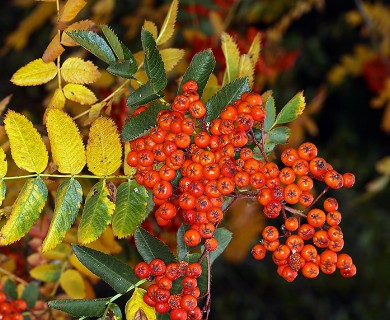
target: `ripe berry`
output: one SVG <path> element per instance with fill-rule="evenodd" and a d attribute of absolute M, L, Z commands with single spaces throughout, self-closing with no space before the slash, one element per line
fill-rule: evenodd
<path fill-rule="evenodd" d="M 151 274 L 155 276 L 160 276 L 164 274 L 166 270 L 166 266 L 163 260 L 156 258 L 157 259 L 153 259 L 149 264 Z"/>
<path fill-rule="evenodd" d="M 145 262 L 139 262 L 134 268 L 134 272 L 137 277 L 141 279 L 145 279 L 149 277 L 151 273 L 151 270 L 149 266 L 150 265 Z"/>
<path fill-rule="evenodd" d="M 260 260 L 264 258 L 266 254 L 266 249 L 263 244 L 257 244 L 252 248 L 251 253 L 252 255 L 256 260 Z"/>

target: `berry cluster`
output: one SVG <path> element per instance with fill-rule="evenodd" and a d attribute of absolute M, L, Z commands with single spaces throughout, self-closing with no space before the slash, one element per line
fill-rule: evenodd
<path fill-rule="evenodd" d="M 316 277 L 320 270 L 326 274 L 331 274 L 339 267 L 342 277 L 350 277 L 356 274 L 356 268 L 350 256 L 346 254 L 337 254 L 344 247 L 343 232 L 339 225 L 342 217 L 338 209 L 338 201 L 334 198 L 326 198 L 321 209 L 312 207 L 329 188 L 336 189 L 343 187 L 351 188 L 356 180 L 352 173 L 339 174 L 331 165 L 322 158 L 317 156 L 318 151 L 315 145 L 307 141 L 300 145 L 298 149 L 290 148 L 284 150 L 281 155 L 281 159 L 285 167 L 280 170 L 275 163 L 269 162 L 264 165 L 267 185 L 258 192 L 258 202 L 264 206 L 264 215 L 268 218 L 277 218 L 282 211 L 284 222 L 280 230 L 273 226 L 266 226 L 262 233 L 262 242 L 253 246 L 252 253 L 253 257 L 259 260 L 264 258 L 267 250 L 273 252 L 272 259 L 278 267 L 278 274 L 288 281 L 293 281 L 300 270 L 305 277 L 312 278 Z M 325 182 L 326 187 L 315 200 L 312 191 L 315 181 Z M 288 205 L 299 204 L 304 210 L 297 210 Z M 280 243 L 280 238 L 286 238 L 285 243 Z M 301 223 L 302 218 L 306 219 L 305 223 Z M 316 249 L 323 250 L 320 254 Z M 292 215 L 287 217 L 287 212 Z M 312 241 L 306 244 L 305 241 Z"/>
<path fill-rule="evenodd" d="M 202 269 L 200 263 L 188 263 L 184 261 L 177 263 L 171 263 L 167 265 L 160 259 L 154 259 L 149 264 L 145 262 L 141 262 L 136 265 L 134 269 L 135 275 L 141 279 L 147 279 L 156 282 L 149 286 L 143 298 L 145 303 L 155 308 L 158 313 L 163 314 L 170 312 L 170 320 L 183 320 L 187 319 L 198 320 L 202 319 L 202 313 L 197 304 L 197 300 L 200 294 L 200 291 L 197 285 L 197 278 L 202 274 Z M 182 290 L 178 293 L 170 294 L 173 290 L 172 285 L 174 281 L 181 278 Z"/>
<path fill-rule="evenodd" d="M 219 243 L 213 236 L 218 223 L 224 218 L 222 208 L 225 196 L 233 196 L 236 187 L 241 188 L 249 185 L 258 189 L 264 185 L 264 180 L 260 171 L 262 164 L 253 158 L 251 149 L 245 147 L 250 139 L 254 139 L 252 128 L 255 122 L 262 122 L 265 118 L 265 110 L 262 105 L 261 96 L 256 93 L 244 93 L 240 99 L 233 102 L 225 107 L 218 118 L 214 119 L 207 127 L 204 121 L 206 109 L 197 92 L 198 87 L 195 81 L 190 80 L 182 86 L 183 93 L 176 96 L 170 110 L 163 110 L 157 116 L 157 125 L 149 134 L 131 141 L 131 150 L 127 157 L 127 163 L 137 169 L 136 180 L 145 187 L 153 190 L 153 200 L 158 207 L 154 214 L 159 225 L 165 226 L 180 212 L 185 223 L 190 225 L 184 236 L 185 243 L 189 246 L 197 246 L 204 239 L 205 251 L 214 251 Z M 181 177 L 176 187 L 172 182 L 180 169 Z M 240 158 L 235 158 L 238 153 Z"/>
<path fill-rule="evenodd" d="M 27 302 L 21 299 L 18 299 L 11 301 L 6 295 L 3 291 L 0 291 L 0 319 L 3 320 L 23 320 L 24 318 L 22 314 L 22 312 L 26 310 L 27 308 Z"/>

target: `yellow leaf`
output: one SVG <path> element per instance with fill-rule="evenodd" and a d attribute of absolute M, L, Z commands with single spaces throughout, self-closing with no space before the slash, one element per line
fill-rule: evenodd
<path fill-rule="evenodd" d="M 71 31 L 84 30 L 94 31 L 97 29 L 96 25 L 93 21 L 89 20 L 82 20 L 72 24 L 64 30 L 67 32 Z M 63 32 L 61 36 L 61 44 L 65 46 L 78 46 L 80 45 L 71 38 L 64 32 Z"/>
<path fill-rule="evenodd" d="M 213 33 L 216 37 L 220 37 L 225 28 L 224 22 L 219 12 L 215 11 L 211 11 L 209 15 L 209 18 L 214 31 Z"/>
<path fill-rule="evenodd" d="M 83 274 L 88 277 L 95 280 L 100 279 L 100 278 L 93 273 L 78 260 L 77 256 L 73 253 L 69 258 L 69 260 L 70 264 Z"/>
<path fill-rule="evenodd" d="M 36 267 L 30 270 L 30 275 L 35 279 L 40 280 L 46 282 L 55 282 L 59 279 L 60 275 L 61 268 L 61 264 L 50 263 L 52 264 L 47 264 L 39 265 Z"/>
<path fill-rule="evenodd" d="M 151 33 L 154 39 L 157 39 L 158 33 L 157 27 L 154 22 L 146 20 L 144 22 L 143 28 Z"/>
<path fill-rule="evenodd" d="M 76 102 L 77 102 L 83 105 L 88 105 L 94 104 L 97 100 L 96 96 L 95 95 L 91 90 L 84 86 L 79 84 L 68 84 L 63 87 L 65 97 L 70 100 Z"/>
<path fill-rule="evenodd" d="M 143 297 L 146 292 L 147 291 L 141 288 L 136 288 L 133 293 L 132 297 L 128 301 L 126 304 L 126 319 L 129 320 L 139 319 L 146 320 L 156 320 L 156 312 L 154 308 L 148 305 L 143 301 Z"/>
<path fill-rule="evenodd" d="M 164 67 L 166 72 L 168 72 L 172 70 L 180 60 L 184 57 L 185 51 L 182 49 L 170 48 L 166 48 L 168 49 L 163 49 L 160 51 L 161 57 L 164 63 Z"/>
<path fill-rule="evenodd" d="M 206 84 L 202 97 L 202 101 L 207 102 L 219 89 L 218 80 L 216 76 L 212 73 L 209 78 Z"/>
<path fill-rule="evenodd" d="M 68 0 L 65 4 L 61 11 L 59 19 L 60 22 L 65 23 L 69 22 L 74 19 L 87 3 L 86 1 L 82 0 Z"/>
<path fill-rule="evenodd" d="M 258 32 L 254 38 L 250 47 L 248 51 L 248 54 L 251 60 L 253 68 L 255 66 L 257 62 L 260 55 L 261 49 L 261 36 L 259 32 Z"/>
<path fill-rule="evenodd" d="M 60 279 L 60 284 L 62 288 L 69 297 L 73 299 L 81 299 L 85 298 L 86 294 L 86 290 L 83 278 L 79 272 L 73 269 L 69 269 L 67 270 L 61 274 Z"/>
<path fill-rule="evenodd" d="M 136 170 L 137 169 L 129 165 L 128 164 L 126 160 L 127 154 L 131 151 L 130 142 L 125 142 L 124 147 L 124 157 L 123 161 L 124 169 L 124 174 L 128 176 L 132 176 L 135 174 Z"/>
<path fill-rule="evenodd" d="M 54 78 L 57 74 L 57 65 L 53 62 L 46 63 L 40 58 L 29 63 L 18 70 L 14 74 L 11 79 L 11 82 L 19 86 L 31 86 L 40 85 L 48 82 Z"/>
<path fill-rule="evenodd" d="M 0 178 L 2 178 L 6 175 L 7 171 L 7 162 L 6 155 L 3 149 L 3 148 L 0 147 Z"/>
<path fill-rule="evenodd" d="M 77 84 L 88 84 L 94 82 L 100 78 L 100 73 L 97 67 L 90 61 L 84 61 L 83 59 L 75 57 L 71 57 L 64 61 L 61 68 L 61 75 L 65 81 Z"/>
<path fill-rule="evenodd" d="M 156 41 L 157 45 L 160 45 L 164 43 L 169 40 L 172 36 L 174 32 L 174 28 L 176 20 L 178 9 L 178 0 L 173 0 L 171 5 L 166 16 L 160 31 L 160 33 Z"/>
<path fill-rule="evenodd" d="M 227 84 L 236 79 L 238 75 L 238 64 L 240 57 L 240 53 L 236 43 L 234 39 L 227 33 L 223 32 L 221 36 L 221 44 L 222 50 L 224 54 L 226 62 L 226 69 L 224 74 L 223 85 Z"/>
<path fill-rule="evenodd" d="M 91 107 L 88 114 L 88 124 L 92 123 L 93 121 L 97 119 L 100 115 L 101 110 L 106 106 L 107 102 L 103 101 L 98 103 L 97 103 L 91 106 Z"/>
<path fill-rule="evenodd" d="M 6 130 L 10 143 L 11 153 L 16 165 L 20 168 L 30 172 L 40 173 L 44 171 L 48 163 L 48 153 L 45 145 L 40 135 L 31 122 L 23 115 L 11 110 L 9 110 L 4 120 Z"/>
<path fill-rule="evenodd" d="M 113 174 L 121 165 L 122 150 L 121 143 L 117 129 L 117 128 L 113 120 L 109 118 L 104 118 L 102 117 L 97 119 L 92 123 L 89 134 L 89 138 L 86 150 L 87 163 L 89 171 L 98 176 L 105 176 Z"/>
<path fill-rule="evenodd" d="M 54 93 L 48 105 L 48 108 L 64 109 L 66 99 L 62 90 L 63 89 L 57 88 L 54 92 Z"/>
<path fill-rule="evenodd" d="M 242 54 L 240 58 L 239 64 L 238 77 L 248 77 L 249 84 L 249 88 L 250 86 L 252 89 L 254 78 L 254 66 L 253 66 L 250 58 L 249 55 L 245 54 Z"/>
<path fill-rule="evenodd" d="M 99 239 L 104 246 L 104 247 L 109 249 L 109 253 L 112 254 L 116 254 L 120 253 L 123 249 L 121 245 L 117 242 L 112 229 L 110 225 L 104 232 L 100 238 Z"/>
<path fill-rule="evenodd" d="M 50 260 L 67 260 L 72 251 L 72 249 L 70 245 L 66 243 L 61 243 L 53 249 L 47 251 L 41 254 L 47 259 Z"/>
<path fill-rule="evenodd" d="M 58 109 L 51 109 L 47 115 L 46 125 L 51 146 L 51 149 L 54 163 L 58 166 L 58 171 L 62 173 L 77 174 L 82 170 L 86 163 L 85 149 L 77 126 L 70 116 Z"/>
<path fill-rule="evenodd" d="M 65 49 L 63 47 L 60 42 L 60 37 L 58 33 L 57 33 L 49 44 L 45 50 L 45 51 L 42 56 L 42 60 L 46 63 L 53 61 L 64 52 Z"/>

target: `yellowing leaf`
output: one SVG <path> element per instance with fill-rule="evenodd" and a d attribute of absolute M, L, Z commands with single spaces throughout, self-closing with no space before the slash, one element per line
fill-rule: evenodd
<path fill-rule="evenodd" d="M 55 282 L 59 279 L 61 270 L 61 264 L 56 264 L 52 263 L 50 264 L 46 264 L 40 265 L 30 270 L 30 275 L 35 279 L 45 282 Z"/>
<path fill-rule="evenodd" d="M 221 44 L 222 50 L 224 54 L 226 62 L 226 69 L 224 74 L 223 85 L 227 84 L 238 78 L 238 64 L 240 57 L 240 53 L 236 43 L 232 37 L 227 33 L 223 32 L 221 36 Z"/>
<path fill-rule="evenodd" d="M 82 20 L 72 24 L 64 30 L 67 32 L 79 30 L 85 30 L 94 31 L 97 29 L 96 25 L 93 21 L 89 20 Z M 80 45 L 71 38 L 64 32 L 63 32 L 61 36 L 61 44 L 65 46 L 78 46 Z"/>
<path fill-rule="evenodd" d="M 51 149 L 54 163 L 58 166 L 58 171 L 62 173 L 77 174 L 82 170 L 86 163 L 85 149 L 77 126 L 70 116 L 58 109 L 53 109 L 48 112 L 47 116 L 46 125 L 51 146 Z"/>
<path fill-rule="evenodd" d="M 46 63 L 53 61 L 59 56 L 63 53 L 64 49 L 60 42 L 60 37 L 58 33 L 57 33 L 49 44 L 42 56 L 42 60 Z"/>
<path fill-rule="evenodd" d="M 69 260 L 70 264 L 83 274 L 87 276 L 92 279 L 96 279 L 94 280 L 101 279 L 93 273 L 78 260 L 77 256 L 73 253 L 69 258 Z"/>
<path fill-rule="evenodd" d="M 32 227 L 38 218 L 45 204 L 48 193 L 47 187 L 41 178 L 38 177 L 34 179 L 28 179 L 24 185 L 12 207 L 12 210 L 9 218 L 0 231 L 0 245 L 6 245 L 14 242 L 22 238 Z"/>
<path fill-rule="evenodd" d="M 68 0 L 65 4 L 61 11 L 59 19 L 59 21 L 64 23 L 69 22 L 74 19 L 86 4 L 87 2 L 83 0 Z"/>
<path fill-rule="evenodd" d="M 176 20 L 178 9 L 178 0 L 173 0 L 163 24 L 161 28 L 160 33 L 156 41 L 157 45 L 160 45 L 164 43 L 169 40 L 172 36 L 174 32 L 174 28 Z"/>
<path fill-rule="evenodd" d="M 214 31 L 213 33 L 216 37 L 220 37 L 225 28 L 224 22 L 219 12 L 215 11 L 210 11 L 209 18 Z"/>
<path fill-rule="evenodd" d="M 121 143 L 116 125 L 112 119 L 102 117 L 95 120 L 92 124 L 90 130 L 88 143 L 86 149 L 87 164 L 89 171 L 98 176 L 105 176 L 113 174 L 121 165 L 122 150 Z"/>
<path fill-rule="evenodd" d="M 259 31 L 254 38 L 250 47 L 248 51 L 248 54 L 251 60 L 253 68 L 255 66 L 257 62 L 260 55 L 261 47 L 261 37 Z"/>
<path fill-rule="evenodd" d="M 62 288 L 69 297 L 73 299 L 81 299 L 85 298 L 86 294 L 86 290 L 83 278 L 79 272 L 73 269 L 69 269 L 67 270 L 61 274 L 60 279 L 60 284 Z"/>
<path fill-rule="evenodd" d="M 54 78 L 57 74 L 57 65 L 53 62 L 46 63 L 40 58 L 29 63 L 18 70 L 14 74 L 11 79 L 11 82 L 19 86 L 31 86 L 40 85 L 48 82 Z"/>
<path fill-rule="evenodd" d="M 1 206 L 4 199 L 5 199 L 6 189 L 6 185 L 4 181 L 5 180 L 0 179 L 0 206 Z M 3 212 L 0 212 L 0 218 L 1 216 Z"/>
<path fill-rule="evenodd" d="M 3 148 L 0 147 L 0 178 L 2 178 L 6 175 L 7 171 L 7 162 L 6 155 L 3 149 Z"/>
<path fill-rule="evenodd" d="M 239 64 L 238 77 L 248 77 L 249 88 L 253 86 L 254 76 L 254 68 L 253 66 L 250 58 L 249 55 L 245 54 L 244 54 L 240 56 Z"/>
<path fill-rule="evenodd" d="M 90 61 L 84 61 L 83 59 L 75 57 L 71 57 L 64 61 L 61 68 L 61 74 L 64 80 L 71 83 L 80 84 L 88 84 L 94 82 L 100 78 L 100 73 L 97 67 Z"/>
<path fill-rule="evenodd" d="M 91 123 L 99 117 L 100 115 L 101 110 L 107 105 L 107 102 L 103 101 L 100 102 L 95 104 L 91 106 L 91 107 L 88 114 L 88 119 L 87 124 L 89 124 Z"/>
<path fill-rule="evenodd" d="M 62 90 L 63 89 L 57 88 L 54 92 L 54 93 L 48 105 L 48 108 L 64 109 L 66 99 Z"/>
<path fill-rule="evenodd" d="M 11 153 L 16 165 L 20 168 L 30 172 L 40 173 L 44 171 L 48 163 L 48 153 L 45 145 L 40 135 L 31 122 L 24 116 L 14 111 L 9 110 L 4 120 L 6 130 L 10 143 Z"/>
<path fill-rule="evenodd" d="M 79 84 L 68 84 L 63 87 L 65 97 L 70 100 L 76 102 L 77 102 L 83 105 L 94 104 L 97 100 L 96 96 L 95 95 L 91 90 L 84 86 Z"/>
<path fill-rule="evenodd" d="M 146 20 L 144 22 L 143 28 L 151 33 L 154 39 L 157 39 L 158 34 L 158 30 L 157 27 L 154 22 Z"/>
<path fill-rule="evenodd" d="M 167 48 L 160 51 L 161 57 L 164 63 L 164 67 L 166 72 L 168 72 L 172 70 L 180 60 L 184 57 L 185 51 L 182 49 L 171 48 Z"/>
<path fill-rule="evenodd" d="M 117 242 L 115 236 L 114 236 L 112 228 L 109 226 L 104 232 L 100 238 L 99 239 L 102 244 L 104 247 L 109 249 L 109 253 L 112 254 L 116 254 L 120 253 L 123 249 L 121 245 Z"/>
<path fill-rule="evenodd" d="M 47 251 L 42 254 L 46 259 L 51 260 L 67 260 L 72 251 L 70 244 L 65 243 L 61 243 L 53 249 Z"/>
<path fill-rule="evenodd" d="M 126 319 L 129 320 L 137 319 L 148 320 L 156 320 L 156 312 L 154 308 L 148 305 L 143 301 L 143 297 L 146 292 L 147 291 L 141 288 L 136 288 L 133 293 L 132 297 L 128 301 L 126 304 Z"/>
<path fill-rule="evenodd" d="M 206 84 L 202 97 L 202 101 L 206 102 L 215 94 L 216 94 L 219 89 L 218 80 L 216 76 L 212 73 L 209 78 Z"/>

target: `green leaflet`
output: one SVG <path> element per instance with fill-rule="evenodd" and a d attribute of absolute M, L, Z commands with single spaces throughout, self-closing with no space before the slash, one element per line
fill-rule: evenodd
<path fill-rule="evenodd" d="M 149 196 L 147 191 L 144 186 L 139 185 L 135 180 L 130 180 L 132 181 L 122 183 L 118 188 L 117 192 L 116 207 L 112 220 L 112 226 L 114 235 L 120 238 L 122 238 L 133 234 L 136 228 L 143 222 L 150 212 L 150 210 L 146 210 Z"/>
<path fill-rule="evenodd" d="M 182 85 L 189 80 L 193 80 L 197 82 L 198 86 L 198 91 L 200 98 L 202 95 L 205 87 L 210 76 L 214 69 L 216 62 L 211 49 L 208 49 L 195 54 L 183 77 L 178 89 L 178 94 L 182 94 Z"/>
<path fill-rule="evenodd" d="M 289 127 L 283 126 L 279 126 L 275 128 L 268 132 L 268 137 L 270 141 L 276 144 L 285 144 L 290 136 L 291 130 Z"/>
<path fill-rule="evenodd" d="M 269 96 L 266 101 L 266 107 L 265 105 L 266 111 L 266 117 L 264 120 L 264 131 L 267 132 L 271 129 L 274 124 L 276 116 L 275 100 L 274 99 L 272 96 Z"/>
<path fill-rule="evenodd" d="M 105 25 L 100 25 L 100 27 L 110 46 L 119 60 L 124 60 L 124 54 L 121 42 L 120 41 L 115 33 L 109 26 Z"/>
<path fill-rule="evenodd" d="M 210 122 L 219 116 L 220 113 L 227 105 L 236 100 L 239 99 L 244 92 L 250 91 L 247 78 L 238 78 L 221 88 L 221 90 L 217 92 L 214 96 L 210 98 L 206 104 L 206 121 Z"/>
<path fill-rule="evenodd" d="M 89 243 L 95 240 L 103 233 L 107 226 L 111 221 L 111 217 L 115 208 L 115 204 L 107 186 L 106 181 L 102 181 L 95 184 L 89 192 L 86 198 L 84 208 L 78 230 L 78 238 L 79 242 L 84 244 Z"/>
<path fill-rule="evenodd" d="M 34 283 L 29 283 L 23 290 L 21 298 L 26 301 L 28 308 L 33 308 L 35 305 L 39 295 L 39 291 L 37 285 L 33 284 Z"/>
<path fill-rule="evenodd" d="M 155 93 L 151 84 L 149 82 L 141 86 L 133 92 L 131 93 L 126 102 L 127 106 L 139 106 L 150 102 L 158 99 L 164 96 L 163 92 L 161 92 Z"/>
<path fill-rule="evenodd" d="M 42 251 L 45 252 L 56 247 L 63 239 L 67 231 L 71 226 L 75 220 L 79 211 L 81 203 L 83 199 L 82 194 L 82 188 L 79 182 L 73 178 L 69 180 L 62 182 L 58 188 L 56 195 L 54 213 L 47 235 L 43 243 Z"/>
<path fill-rule="evenodd" d="M 148 30 L 142 29 L 141 33 L 141 37 L 142 45 L 145 57 L 144 62 L 144 67 L 149 80 L 150 80 L 154 93 L 158 93 L 166 87 L 167 83 L 167 77 L 165 71 L 164 63 L 158 50 L 156 42 L 152 35 Z"/>
<path fill-rule="evenodd" d="M 12 207 L 12 211 L 8 220 L 0 231 L 0 245 L 7 245 L 21 239 L 31 228 L 39 216 L 45 204 L 47 198 L 48 192 L 46 185 L 40 177 L 32 179 L 28 179 L 24 185 Z"/>
<path fill-rule="evenodd" d="M 49 307 L 68 313 L 76 317 L 81 317 L 85 316 L 90 317 L 97 317 L 103 315 L 105 311 L 106 307 L 110 300 L 110 298 L 99 298 L 97 299 L 74 299 L 70 300 L 66 299 L 62 300 L 53 300 L 48 303 Z"/>
<path fill-rule="evenodd" d="M 107 71 L 116 76 L 119 76 L 124 78 L 131 79 L 133 75 L 137 70 L 137 66 L 135 60 L 124 60 L 116 62 L 115 62 L 111 64 L 110 65 L 107 69 Z"/>
<path fill-rule="evenodd" d="M 17 292 L 17 288 L 15 282 L 10 279 L 7 279 L 4 283 L 2 287 L 2 290 L 6 295 L 14 300 L 17 299 L 18 295 Z"/>
<path fill-rule="evenodd" d="M 302 114 L 305 108 L 306 103 L 305 101 L 305 97 L 303 96 L 303 92 L 299 92 L 288 102 L 287 103 L 279 113 L 276 118 L 274 125 L 279 124 L 286 123 L 290 122 L 294 120 L 300 115 Z"/>
<path fill-rule="evenodd" d="M 110 64 L 116 61 L 115 55 L 114 54 L 110 47 L 104 39 L 104 38 L 93 32 L 82 30 L 77 31 L 72 31 L 65 33 L 69 36 L 80 45 L 100 59 L 108 64 Z"/>
<path fill-rule="evenodd" d="M 0 206 L 5 198 L 6 190 L 6 185 L 4 181 L 4 180 L 1 179 L 0 182 Z"/>
<path fill-rule="evenodd" d="M 224 228 L 217 228 L 214 234 L 214 236 L 217 240 L 218 242 L 218 246 L 216 250 L 212 252 L 210 252 L 210 264 L 212 264 L 223 252 L 226 248 L 230 242 L 232 238 L 232 232 Z"/>
<path fill-rule="evenodd" d="M 137 138 L 145 133 L 145 131 L 157 125 L 156 121 L 156 117 L 158 113 L 162 110 L 166 109 L 170 106 L 161 105 L 157 104 L 150 107 L 146 110 L 140 114 L 136 115 L 137 116 L 131 118 L 125 125 L 122 132 L 122 141 L 129 141 Z"/>

